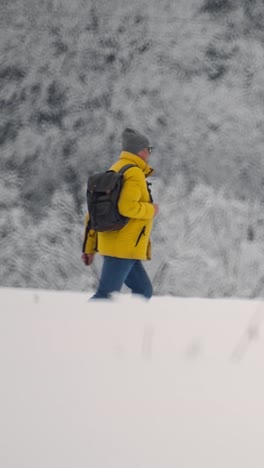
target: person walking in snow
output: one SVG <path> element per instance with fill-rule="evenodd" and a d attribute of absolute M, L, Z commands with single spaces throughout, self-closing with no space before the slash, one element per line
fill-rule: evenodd
<path fill-rule="evenodd" d="M 128 223 L 119 230 L 104 232 L 97 232 L 88 228 L 89 213 L 87 213 L 85 223 L 86 227 L 83 244 L 82 260 L 87 267 L 92 264 L 96 252 L 103 256 L 103 263 L 98 288 L 92 299 L 109 299 L 112 292 L 119 292 L 124 284 L 130 288 L 132 293 L 140 295 L 147 299 L 151 298 L 153 291 L 151 282 L 143 266 L 142 261 L 151 259 L 151 244 L 150 237 L 154 217 L 158 214 L 159 208 L 157 204 L 153 202 L 146 178 L 152 175 L 154 171 L 149 165 L 148 161 L 152 150 L 148 138 L 136 130 L 127 127 L 122 134 L 122 150 L 118 160 L 110 169 L 117 172 L 124 166 L 128 164 L 134 164 L 124 174 L 124 180 L 118 204 L 119 212 L 124 216 L 129 218 Z"/>

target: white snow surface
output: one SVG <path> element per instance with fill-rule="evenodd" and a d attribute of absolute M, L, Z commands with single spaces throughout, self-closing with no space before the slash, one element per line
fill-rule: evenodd
<path fill-rule="evenodd" d="M 88 294 L 79 293 L 15 289 L 7 288 L 0 291 L 0 468 L 264 468 L 264 345 L 262 325 L 264 301 L 155 297 L 149 303 L 124 294 L 115 297 L 113 301 L 88 302 Z"/>

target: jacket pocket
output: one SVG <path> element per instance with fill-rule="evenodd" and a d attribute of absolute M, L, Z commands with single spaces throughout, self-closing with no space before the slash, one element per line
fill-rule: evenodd
<path fill-rule="evenodd" d="M 143 226 L 143 227 L 139 234 L 136 242 L 135 247 L 137 246 L 142 236 L 145 235 L 146 226 Z"/>

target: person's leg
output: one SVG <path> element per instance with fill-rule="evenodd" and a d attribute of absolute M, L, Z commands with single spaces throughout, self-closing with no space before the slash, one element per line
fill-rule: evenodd
<path fill-rule="evenodd" d="M 151 282 L 143 266 L 141 261 L 136 260 L 133 266 L 127 276 L 125 280 L 125 284 L 130 288 L 133 294 L 137 294 L 142 295 L 147 299 L 151 298 L 153 294 L 153 290 Z"/>
<path fill-rule="evenodd" d="M 96 292 L 91 299 L 105 299 L 109 298 L 112 292 L 119 291 L 124 283 L 129 273 L 135 262 L 135 260 L 126 259 L 107 256 L 104 255 L 101 275 L 98 288 Z"/>

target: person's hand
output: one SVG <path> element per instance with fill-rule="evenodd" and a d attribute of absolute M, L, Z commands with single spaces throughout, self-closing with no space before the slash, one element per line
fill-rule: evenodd
<path fill-rule="evenodd" d="M 154 208 L 155 212 L 154 210 L 154 216 L 156 216 L 159 212 L 159 205 L 155 203 L 153 203 Z"/>
<path fill-rule="evenodd" d="M 94 259 L 94 254 L 89 254 L 83 253 L 81 258 L 82 258 L 83 263 L 87 266 L 91 265 Z"/>

